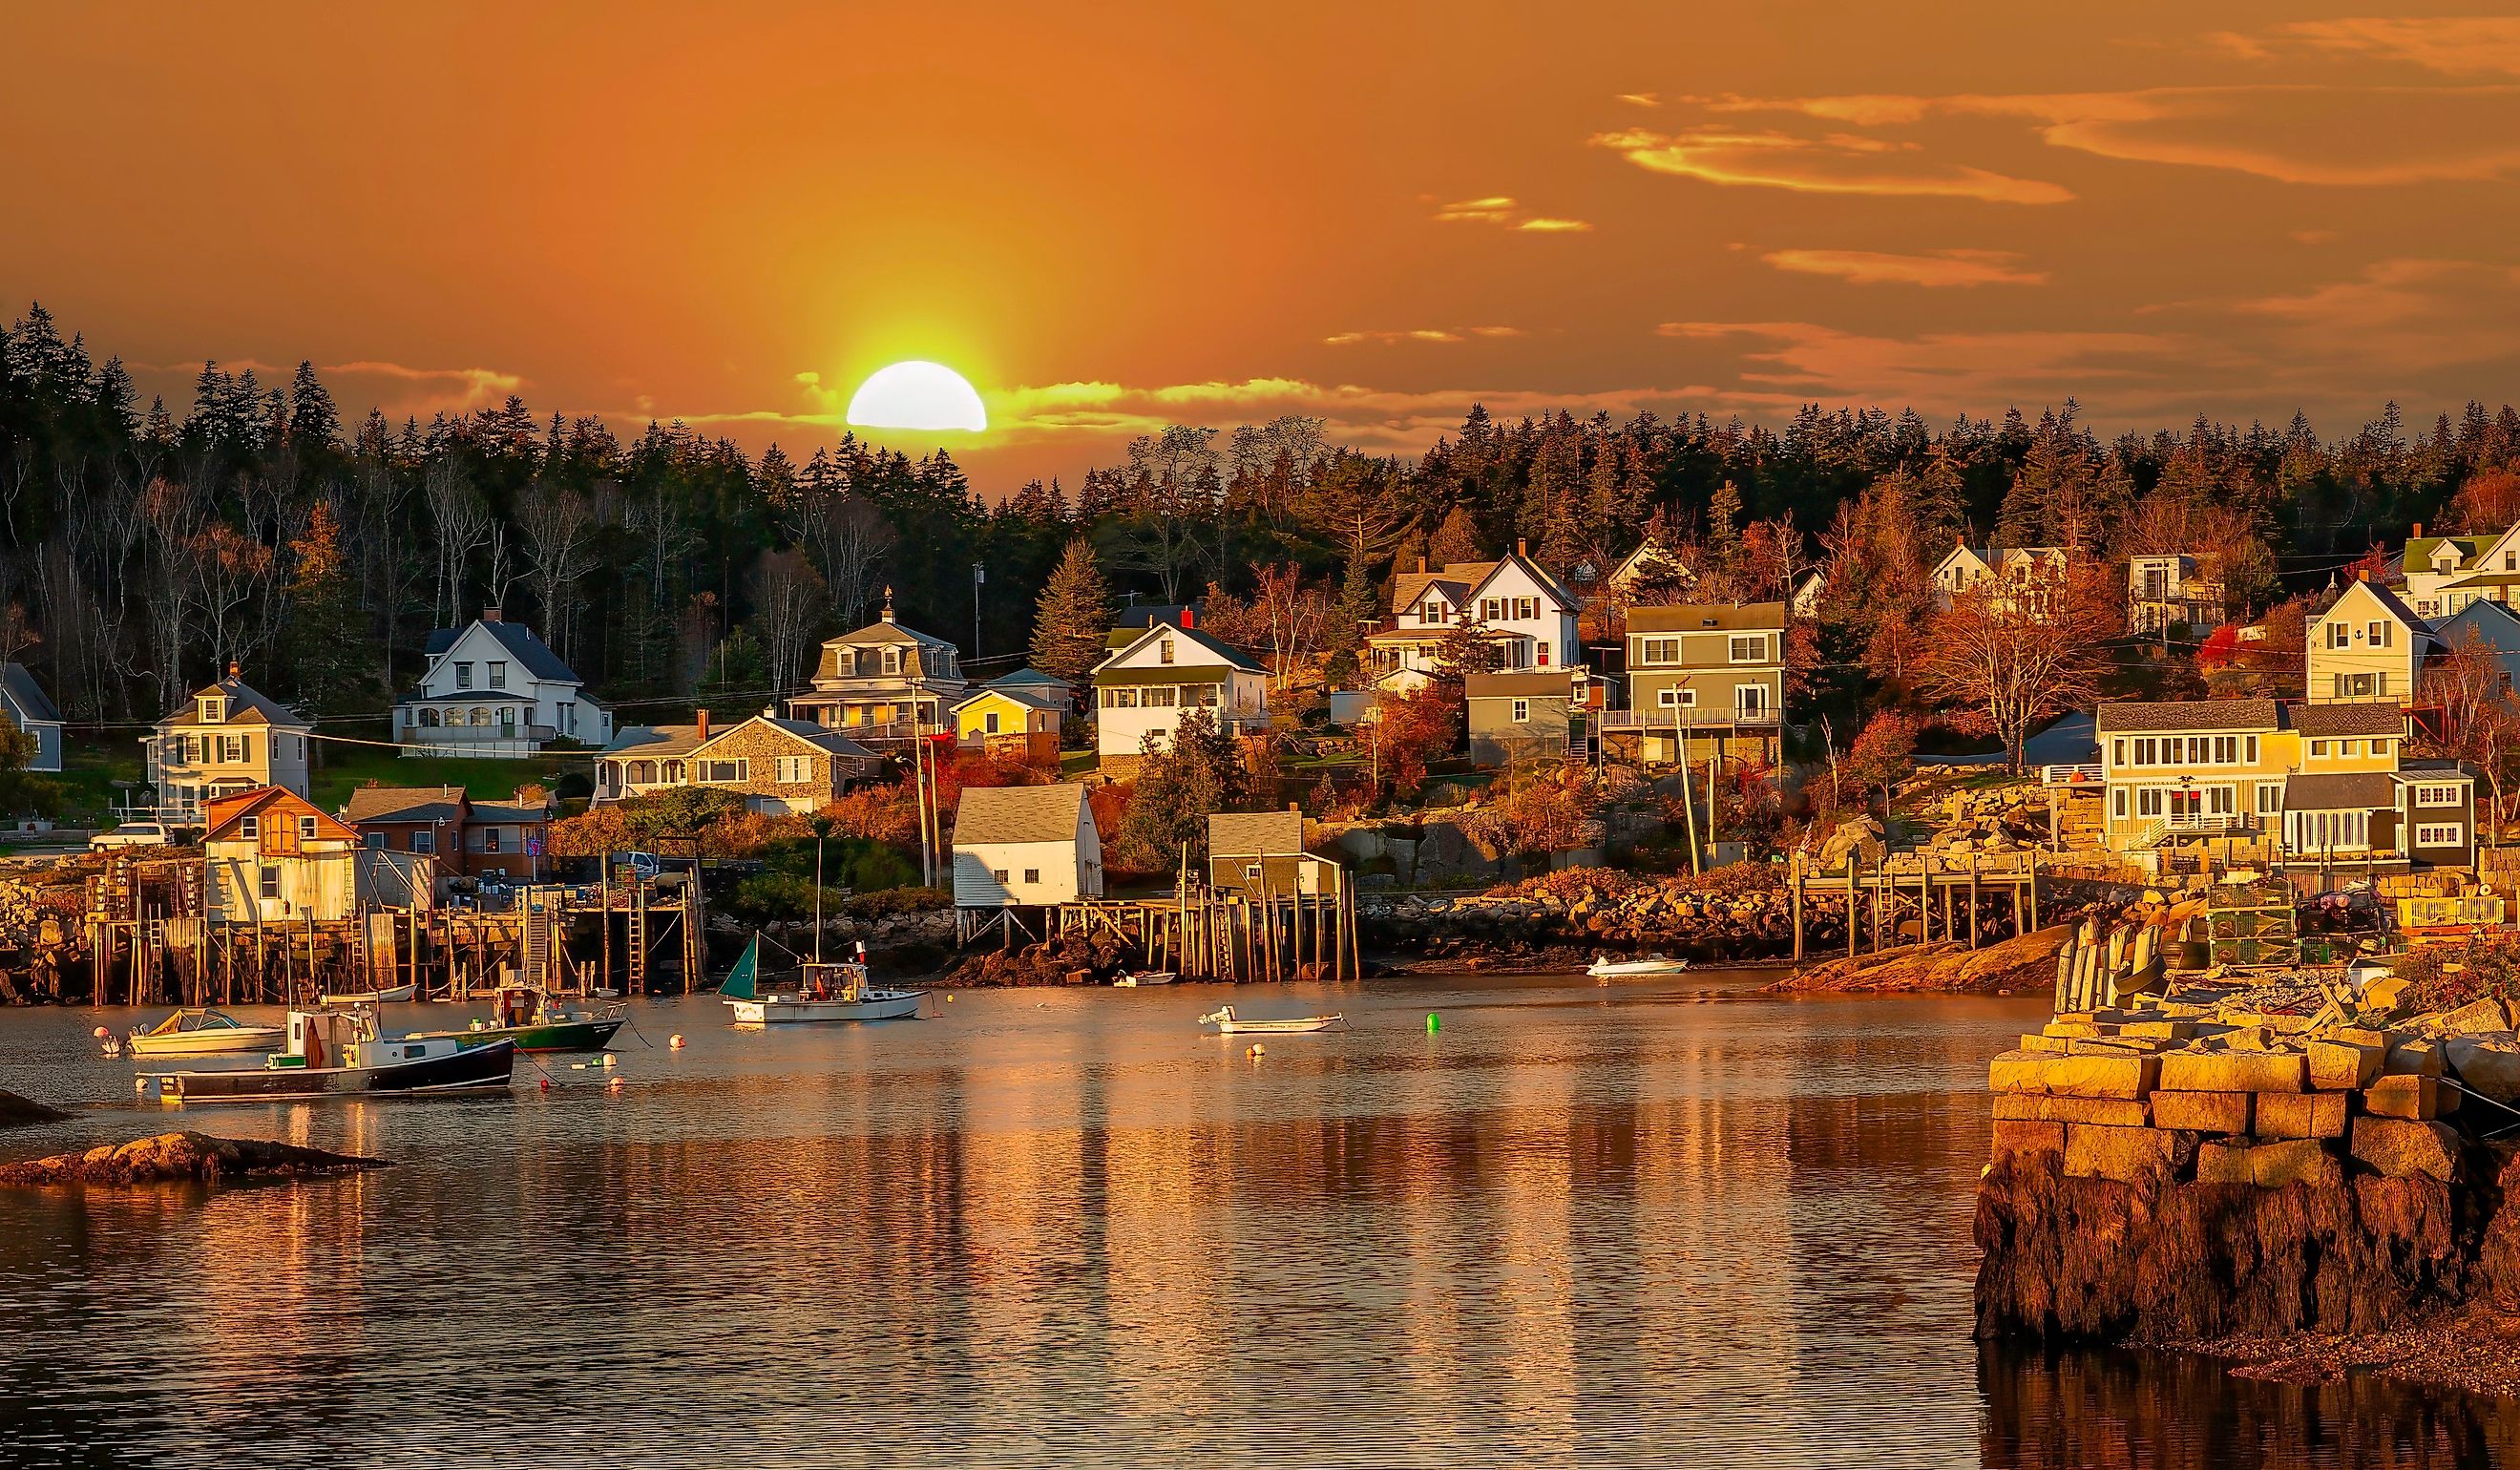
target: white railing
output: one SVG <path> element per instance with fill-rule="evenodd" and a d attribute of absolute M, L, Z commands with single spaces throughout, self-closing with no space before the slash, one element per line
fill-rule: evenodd
<path fill-rule="evenodd" d="M 1602 730 L 1696 729 L 1766 728 L 1779 725 L 1779 712 L 1773 707 L 1754 710 L 1663 709 L 1659 708 L 1599 711 L 1597 716 Z"/>

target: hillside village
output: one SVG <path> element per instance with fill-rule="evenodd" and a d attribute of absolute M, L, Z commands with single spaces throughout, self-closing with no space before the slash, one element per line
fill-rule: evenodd
<path fill-rule="evenodd" d="M 117 864 L 226 842 L 246 876 L 189 881 L 163 912 L 348 923 L 417 906 L 498 913 L 542 885 L 687 882 L 685 927 L 879 918 L 903 942 L 1051 946 L 1102 905 L 1234 889 L 1210 839 L 1215 818 L 1279 814 L 1260 852 L 1226 855 L 1260 876 L 1280 862 L 1370 921 L 1570 869 L 1611 888 L 1772 895 L 1802 876 L 2001 854 L 2082 882 L 2174 885 L 2240 871 L 2314 895 L 2470 891 L 2498 883 L 2520 718 L 2510 675 L 2520 664 L 2520 416 L 2475 410 L 2409 444 L 2393 417 L 2330 447 L 2303 426 L 2097 441 L 2066 411 L 1933 434 L 1912 417 L 1806 414 L 1782 439 L 1741 425 L 1470 422 L 1415 467 L 1329 449 L 1306 422 L 1149 436 L 1125 467 L 983 506 L 947 462 L 818 449 L 808 467 L 658 427 L 630 449 L 592 420 L 533 433 L 519 404 L 422 426 L 343 428 L 310 369 L 281 392 L 208 370 L 190 419 L 139 407 L 38 311 L 9 330 L 6 436 L 53 476 L 20 561 L 84 555 L 87 518 L 123 506 L 147 557 L 68 603 L 42 579 L 15 581 L 0 688 L 7 801 L 22 846 L 59 852 L 90 838 Z M 1708 906 L 1668 902 L 1664 929 L 1620 920 L 1615 943 L 1689 938 Z M 2457 531 L 2357 541 L 2397 508 L 2448 518 Z M 1835 484 L 1778 472 L 1836 455 L 1877 466 Z M 690 590 L 708 558 L 749 569 L 740 594 Z M 1776 951 L 1782 931 L 1737 913 L 1736 957 Z M 957 586 L 944 570 L 983 552 L 1010 562 Z M 1029 807 L 972 794 L 1058 787 Z M 702 495 L 731 508 L 734 533 L 698 513 Z M 56 492 L 97 475 L 104 508 Z M 117 881 L 68 858 L 65 882 Z"/>

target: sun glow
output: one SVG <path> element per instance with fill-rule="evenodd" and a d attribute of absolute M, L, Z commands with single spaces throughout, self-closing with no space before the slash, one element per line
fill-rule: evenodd
<path fill-rule="evenodd" d="M 870 376 L 851 398 L 846 415 L 849 424 L 864 427 L 925 430 L 985 430 L 986 412 L 977 391 L 959 373 L 938 363 L 913 360 L 892 364 Z"/>

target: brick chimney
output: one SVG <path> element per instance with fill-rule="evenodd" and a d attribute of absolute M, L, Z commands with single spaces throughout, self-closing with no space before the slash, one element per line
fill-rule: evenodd
<path fill-rule="evenodd" d="M 1518 538 L 1516 544 L 1516 557 L 1527 557 L 1528 553 L 1527 546 L 1527 538 Z"/>
<path fill-rule="evenodd" d="M 1193 630 L 1195 623 L 1195 610 L 1186 604 L 1182 609 L 1179 621 L 1179 627 L 1185 631 Z"/>
<path fill-rule="evenodd" d="M 497 623 L 503 621 L 503 608 L 499 606 L 485 606 L 480 611 L 479 620 L 486 623 Z"/>
<path fill-rule="evenodd" d="M 710 720 L 709 711 L 703 707 L 697 711 L 697 734 L 699 741 L 704 742 L 710 737 Z"/>
<path fill-rule="evenodd" d="M 2409 539 L 2420 539 L 2424 535 L 2422 522 L 2414 522 L 2411 527 Z"/>
<path fill-rule="evenodd" d="M 1418 559 L 1417 571 L 1420 574 L 1425 574 L 1428 570 L 1428 558 L 1421 555 Z"/>

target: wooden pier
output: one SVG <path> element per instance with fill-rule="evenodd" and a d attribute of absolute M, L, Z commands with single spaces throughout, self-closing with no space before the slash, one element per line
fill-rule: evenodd
<path fill-rule="evenodd" d="M 1818 908 L 1843 906 L 1847 956 L 1856 956 L 1868 938 L 1872 954 L 1901 943 L 1902 924 L 1913 921 L 1916 941 L 1962 940 L 1975 949 L 1991 902 L 2000 915 L 2008 903 L 2013 936 L 2026 935 L 2041 926 L 2037 854 L 2027 849 L 1958 854 L 1921 850 L 1892 851 L 1869 860 L 1860 848 L 1847 854 L 1843 872 L 1819 869 L 1802 851 L 1791 854 L 1789 888 L 1795 961 L 1806 959 L 1811 918 Z"/>
<path fill-rule="evenodd" d="M 52 909 L 22 926 L 12 972 L 68 1000 L 75 992 L 68 977 L 84 968 L 91 1003 L 310 1003 L 319 995 L 416 985 L 420 998 L 460 1000 L 516 979 L 563 995 L 617 990 L 638 995 L 676 985 L 687 995 L 700 986 L 705 962 L 703 894 L 697 874 L 521 887 L 509 909 L 368 907 L 338 919 L 212 921 L 202 915 L 201 858 L 136 859 L 118 855 L 87 884 L 77 919 Z"/>
<path fill-rule="evenodd" d="M 1051 936 L 1113 939 L 1135 952 L 1144 968 L 1173 971 L 1183 980 L 1270 983 L 1301 979 L 1352 980 L 1362 975 L 1352 892 L 1344 887 L 1335 894 L 1251 894 L 1184 881 L 1170 898 L 1082 900 L 1051 909 Z"/>

